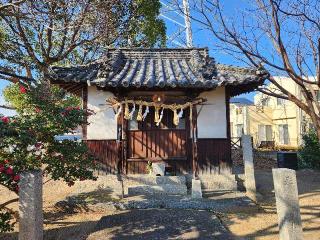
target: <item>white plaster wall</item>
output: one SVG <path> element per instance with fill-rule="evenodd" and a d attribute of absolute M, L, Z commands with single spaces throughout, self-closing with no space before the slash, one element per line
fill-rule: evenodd
<path fill-rule="evenodd" d="M 95 86 L 88 86 L 88 108 L 97 113 L 90 116 L 88 120 L 89 124 L 87 128 L 87 140 L 98 140 L 117 139 L 117 122 L 115 121 L 114 114 L 115 116 L 113 109 L 108 106 L 104 105 L 98 105 L 101 104 L 106 104 L 106 99 L 111 97 L 114 95 L 110 92 L 102 91 L 98 91 Z"/>
<path fill-rule="evenodd" d="M 220 87 L 211 91 L 201 93 L 200 96 L 208 100 L 205 104 L 210 104 L 208 105 L 204 105 L 198 117 L 198 138 L 227 138 L 227 124 L 225 98 L 225 87 Z M 198 106 L 198 112 L 201 106 Z"/>

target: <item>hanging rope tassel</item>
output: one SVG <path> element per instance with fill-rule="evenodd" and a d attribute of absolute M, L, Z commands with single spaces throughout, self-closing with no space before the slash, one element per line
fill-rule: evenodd
<path fill-rule="evenodd" d="M 143 120 L 142 109 L 142 105 L 139 105 L 139 111 L 138 109 L 137 119 L 135 120 L 139 121 L 142 121 Z"/>
<path fill-rule="evenodd" d="M 132 120 L 134 112 L 135 112 L 136 108 L 135 102 L 134 104 L 133 102 L 133 107 L 129 115 L 129 119 Z"/>
<path fill-rule="evenodd" d="M 177 109 L 174 109 L 172 110 L 174 114 L 173 118 L 173 122 L 175 126 L 178 126 L 179 122 L 179 116 L 177 112 Z"/>
<path fill-rule="evenodd" d="M 115 119 L 117 122 L 117 120 L 119 116 L 122 111 L 122 106 L 121 104 L 118 110 L 115 115 Z"/>
<path fill-rule="evenodd" d="M 156 122 L 156 126 L 159 126 L 162 120 L 164 112 L 164 108 L 163 107 L 159 118 L 157 124 Z"/>
<path fill-rule="evenodd" d="M 160 108 L 159 107 L 155 107 L 155 113 L 154 118 L 154 122 L 157 123 L 159 122 L 159 112 Z"/>
<path fill-rule="evenodd" d="M 128 120 L 130 119 L 129 107 L 127 102 L 125 102 L 125 109 L 124 114 L 124 118 Z"/>
<path fill-rule="evenodd" d="M 142 119 L 144 121 L 146 117 L 149 112 L 149 106 L 146 106 L 145 112 L 144 113 Z"/>

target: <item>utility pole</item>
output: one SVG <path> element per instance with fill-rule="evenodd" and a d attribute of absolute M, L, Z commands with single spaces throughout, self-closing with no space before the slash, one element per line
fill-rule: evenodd
<path fill-rule="evenodd" d="M 184 18 L 185 19 L 186 33 L 187 47 L 190 48 L 193 46 L 192 41 L 192 33 L 190 17 L 189 3 L 188 0 L 183 0 Z"/>

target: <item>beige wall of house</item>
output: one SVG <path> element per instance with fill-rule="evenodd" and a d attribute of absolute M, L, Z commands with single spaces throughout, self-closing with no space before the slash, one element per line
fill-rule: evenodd
<path fill-rule="evenodd" d="M 265 128 L 271 128 L 272 134 L 272 141 L 274 141 L 276 146 L 283 147 L 291 147 L 296 148 L 302 143 L 302 135 L 304 132 L 305 126 L 309 124 L 308 116 L 301 111 L 295 104 L 289 101 L 275 98 L 261 93 L 257 93 L 254 98 L 254 105 L 250 106 L 241 106 L 237 104 L 230 108 L 230 115 L 233 129 L 232 136 L 237 138 L 237 134 L 235 133 L 237 124 L 243 124 L 245 129 L 244 132 L 253 136 L 255 144 L 258 146 L 261 140 L 269 140 L 270 136 L 266 137 L 260 135 L 266 134 L 267 130 L 263 130 L 262 126 L 259 133 L 259 125 L 270 126 Z M 292 80 L 286 77 L 276 77 L 279 83 L 295 96 L 301 97 L 301 93 L 298 85 Z M 246 112 L 245 108 L 248 108 L 246 117 L 242 114 L 237 116 L 236 108 L 243 108 L 242 112 Z M 244 117 L 247 121 L 248 128 L 246 128 L 246 124 L 240 119 Z M 267 86 L 270 89 L 277 89 L 271 84 Z"/>
<path fill-rule="evenodd" d="M 277 146 L 285 146 L 298 147 L 301 143 L 301 128 L 302 118 L 301 111 L 295 104 L 289 101 L 272 97 L 258 92 L 254 99 L 255 105 L 258 105 L 262 107 L 267 107 L 271 109 L 272 113 L 273 128 L 274 140 Z M 298 86 L 290 78 L 284 77 L 277 77 L 277 81 L 290 92 L 296 96 L 300 97 L 300 91 Z M 271 83 L 268 89 L 276 89 Z"/>
<path fill-rule="evenodd" d="M 197 122 L 198 122 L 198 138 L 227 138 L 227 127 L 226 108 L 225 87 L 220 87 L 216 89 L 211 91 L 200 93 L 200 97 L 207 99 L 206 105 L 198 106 L 198 112 L 200 111 Z"/>
<path fill-rule="evenodd" d="M 272 125 L 272 112 L 270 108 L 265 109 L 262 111 L 257 107 L 253 105 L 230 104 L 230 124 L 231 136 L 235 138 L 241 137 L 242 134 L 249 134 L 253 136 L 254 144 L 256 145 L 260 139 L 259 134 L 259 125 Z"/>

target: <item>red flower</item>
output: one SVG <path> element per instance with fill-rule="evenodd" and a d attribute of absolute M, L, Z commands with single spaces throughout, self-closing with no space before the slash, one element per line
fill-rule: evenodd
<path fill-rule="evenodd" d="M 9 162 L 9 160 L 5 159 L 4 162 L 6 164 L 10 163 Z"/>
<path fill-rule="evenodd" d="M 39 142 L 35 144 L 35 146 L 37 149 L 42 147 L 42 144 L 43 143 Z"/>
<path fill-rule="evenodd" d="M 37 107 L 36 106 L 35 111 L 36 113 L 40 113 L 41 111 L 41 109 Z"/>
<path fill-rule="evenodd" d="M 6 174 L 8 175 L 12 175 L 14 173 L 12 167 L 10 167 L 6 169 Z"/>
<path fill-rule="evenodd" d="M 19 175 L 15 175 L 13 178 L 14 181 L 18 182 L 20 180 L 20 176 Z"/>
<path fill-rule="evenodd" d="M 25 93 L 27 92 L 26 88 L 22 86 L 20 86 L 20 93 L 24 94 Z"/>
<path fill-rule="evenodd" d="M 69 188 L 70 187 L 74 185 L 74 183 L 75 182 L 71 181 L 69 182 L 68 183 Z"/>
<path fill-rule="evenodd" d="M 5 171 L 5 167 L 1 166 L 0 168 L 0 172 L 4 172 Z"/>
<path fill-rule="evenodd" d="M 1 117 L 1 121 L 6 124 L 9 123 L 10 120 L 9 117 L 3 116 L 5 117 Z"/>

